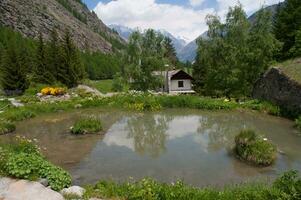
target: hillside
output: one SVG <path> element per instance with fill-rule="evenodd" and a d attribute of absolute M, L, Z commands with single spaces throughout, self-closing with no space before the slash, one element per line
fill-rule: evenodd
<path fill-rule="evenodd" d="M 301 58 L 297 58 L 299 59 L 295 59 L 284 62 L 278 65 L 278 66 L 282 71 L 285 75 L 286 75 L 291 79 L 301 84 Z"/>
<path fill-rule="evenodd" d="M 88 48 L 93 51 L 100 51 L 106 53 L 113 52 L 114 49 L 120 49 L 125 45 L 125 41 L 116 33 L 109 28 L 100 20 L 98 18 L 95 13 L 90 11 L 80 0 L 21 0 L 0 0 L 0 25 L 10 27 L 28 37 L 37 38 L 40 32 L 41 32 L 44 38 L 48 39 L 52 30 L 56 28 L 59 36 L 61 39 L 67 28 L 70 31 L 77 46 L 82 49 Z"/>

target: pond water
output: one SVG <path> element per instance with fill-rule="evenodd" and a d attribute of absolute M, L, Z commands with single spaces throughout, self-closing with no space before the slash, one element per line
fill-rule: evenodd
<path fill-rule="evenodd" d="M 264 179 L 271 179 L 288 170 L 293 169 L 301 170 L 301 140 L 293 126 L 293 122 L 285 119 L 247 111 L 222 111 L 214 112 L 182 109 L 180 110 L 166 110 L 154 113 L 145 113 L 125 112 L 113 110 L 84 110 L 68 113 L 60 113 L 48 115 L 21 122 L 17 126 L 17 134 L 33 139 L 38 139 L 39 143 L 48 159 L 69 171 L 72 175 L 75 184 L 81 184 L 94 183 L 101 179 L 120 181 L 130 180 L 128 178 L 139 179 L 146 177 L 151 177 L 163 182 L 173 182 L 177 180 L 182 180 L 186 183 L 197 186 L 205 186 L 209 185 L 218 186 L 245 181 Z M 258 168 L 249 166 L 237 160 L 231 153 L 234 142 L 234 138 L 243 128 L 250 128 L 258 131 L 274 142 L 282 153 L 278 155 L 278 160 L 273 166 L 265 168 Z M 105 130 L 102 134 L 79 136 L 73 136 L 68 132 L 75 120 L 82 116 L 96 116 L 102 120 Z M 1 140 L 11 140 L 13 135 L 0 136 Z"/>

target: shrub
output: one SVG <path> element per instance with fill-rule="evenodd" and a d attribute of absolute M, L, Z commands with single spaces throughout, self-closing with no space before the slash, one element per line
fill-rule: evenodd
<path fill-rule="evenodd" d="M 0 121 L 0 135 L 10 133 L 14 131 L 15 131 L 16 127 L 14 123 L 7 121 Z"/>
<path fill-rule="evenodd" d="M 2 175 L 23 179 L 35 180 L 39 178 L 45 178 L 48 180 L 50 187 L 54 190 L 58 191 L 62 189 L 71 185 L 71 176 L 61 168 L 55 166 L 46 160 L 41 154 L 38 147 L 33 142 L 33 141 L 18 137 L 12 144 L 0 145 L 0 156 L 1 154 L 0 163 L 0 171 Z"/>
<path fill-rule="evenodd" d="M 270 165 L 275 161 L 277 154 L 277 150 L 275 146 L 270 142 L 256 134 L 253 130 L 243 130 L 235 139 L 235 152 L 239 158 L 252 164 L 259 166 L 266 166 Z"/>
<path fill-rule="evenodd" d="M 295 120 L 295 124 L 296 128 L 299 128 L 297 129 L 301 130 L 301 116 Z"/>
<path fill-rule="evenodd" d="M 66 91 L 64 88 L 56 87 L 57 88 L 49 87 L 45 87 L 47 88 L 43 88 L 41 91 L 41 92 L 43 95 L 47 95 L 58 96 L 63 95 L 67 92 Z"/>
<path fill-rule="evenodd" d="M 74 126 L 71 128 L 71 132 L 74 134 L 90 134 L 97 133 L 102 130 L 102 124 L 100 120 L 91 117 L 89 118 L 83 118 L 75 122 Z"/>

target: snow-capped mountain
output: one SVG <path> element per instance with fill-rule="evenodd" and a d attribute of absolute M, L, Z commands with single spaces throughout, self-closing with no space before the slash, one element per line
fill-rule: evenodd
<path fill-rule="evenodd" d="M 170 38 L 171 39 L 176 50 L 178 56 L 181 51 L 186 45 L 187 44 L 186 40 L 180 37 L 176 37 L 167 31 L 163 29 L 159 29 L 161 30 L 156 30 L 165 36 Z M 109 27 L 119 33 L 120 36 L 126 40 L 128 40 L 130 35 L 136 30 L 125 26 L 113 24 L 114 25 L 109 25 Z"/>

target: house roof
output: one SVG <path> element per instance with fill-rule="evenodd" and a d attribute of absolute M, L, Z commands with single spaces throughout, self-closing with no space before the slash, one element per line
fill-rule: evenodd
<path fill-rule="evenodd" d="M 166 76 L 166 72 L 168 74 L 168 78 L 172 80 L 184 79 L 188 79 L 192 80 L 193 79 L 191 75 L 190 75 L 184 71 L 179 69 L 179 70 L 162 71 L 154 71 L 153 74 L 154 75 L 160 76 L 158 75 Z"/>

